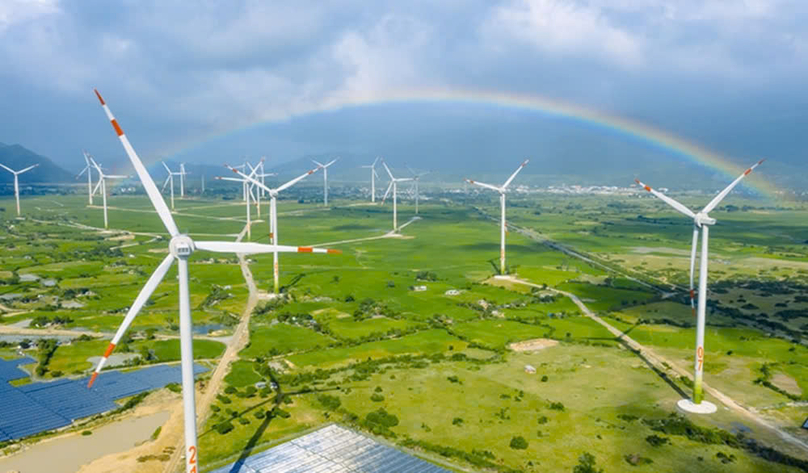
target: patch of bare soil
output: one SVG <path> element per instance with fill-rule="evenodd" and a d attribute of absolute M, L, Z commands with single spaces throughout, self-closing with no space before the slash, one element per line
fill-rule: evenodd
<path fill-rule="evenodd" d="M 558 345 L 558 341 L 550 339 L 542 339 L 536 339 L 528 340 L 520 342 L 513 343 L 509 345 L 510 349 L 517 352 L 523 352 L 536 351 L 551 347 Z"/>
<path fill-rule="evenodd" d="M 802 395 L 802 391 L 799 386 L 795 379 L 785 374 L 781 373 L 777 373 L 772 376 L 771 383 L 789 393 L 795 395 L 800 396 Z"/>

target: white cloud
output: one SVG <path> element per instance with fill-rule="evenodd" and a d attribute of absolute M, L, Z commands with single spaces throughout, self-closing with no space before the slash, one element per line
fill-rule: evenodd
<path fill-rule="evenodd" d="M 3 0 L 0 4 L 0 32 L 4 29 L 14 24 L 34 20 L 42 16 L 59 12 L 58 4 L 60 0 Z"/>
<path fill-rule="evenodd" d="M 616 25 L 598 9 L 584 4 L 561 0 L 514 0 L 495 8 L 492 15 L 483 26 L 483 33 L 490 38 L 512 38 L 529 44 L 544 53 L 555 56 L 573 55 L 594 58 L 605 55 L 611 60 L 625 66 L 630 66 L 641 62 L 643 53 L 640 41 L 630 32 Z"/>

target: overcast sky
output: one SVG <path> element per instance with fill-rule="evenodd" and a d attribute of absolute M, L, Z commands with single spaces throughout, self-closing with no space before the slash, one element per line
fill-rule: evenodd
<path fill-rule="evenodd" d="M 137 148 L 147 158 L 185 150 L 185 158 L 220 163 L 222 154 L 283 154 L 283 159 L 355 145 L 367 152 L 383 152 L 403 139 L 395 131 L 441 146 L 441 137 L 457 140 L 503 118 L 494 107 L 393 106 L 353 113 L 312 117 L 305 114 L 360 94 L 383 97 L 395 89 L 443 88 L 484 89 L 539 95 L 614 113 L 662 128 L 742 161 L 763 152 L 793 164 L 805 163 L 808 94 L 804 93 L 808 67 L 808 3 L 803 0 L 623 0 L 385 1 L 247 2 L 142 0 L 120 1 L 0 0 L 0 142 L 21 144 L 63 163 L 69 159 L 79 163 L 81 148 L 124 159 L 91 89 L 98 87 Z M 262 121 L 291 118 L 287 123 L 207 142 L 204 138 Z M 349 143 L 369 137 L 356 130 L 370 130 L 372 144 Z M 389 117 L 388 129 L 379 124 L 379 116 Z M 525 136 L 537 130 L 523 127 Z"/>

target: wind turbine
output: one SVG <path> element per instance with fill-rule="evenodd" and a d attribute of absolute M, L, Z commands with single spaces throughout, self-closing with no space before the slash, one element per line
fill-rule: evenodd
<path fill-rule="evenodd" d="M 321 168 L 317 167 L 297 177 L 274 189 L 267 187 L 254 178 L 239 171 L 235 167 L 227 166 L 230 170 L 264 190 L 270 195 L 270 208 L 269 213 L 270 237 L 272 245 L 278 245 L 278 235 L 277 212 L 276 204 L 277 196 L 280 192 L 292 186 L 306 177 L 316 172 Z M 278 252 L 273 252 L 273 263 L 274 293 L 279 294 L 279 273 Z"/>
<path fill-rule="evenodd" d="M 18 176 L 30 170 L 39 166 L 39 164 L 35 164 L 19 171 L 15 171 L 4 165 L 0 163 L 0 167 L 1 167 L 14 175 L 14 185 L 16 204 L 17 216 L 20 216 L 19 186 L 18 180 Z"/>
<path fill-rule="evenodd" d="M 180 233 L 165 202 L 152 179 L 108 107 L 99 93 L 95 91 L 103 108 L 137 173 L 157 213 L 171 237 L 169 244 L 169 253 L 148 280 L 128 311 L 122 323 L 105 352 L 89 381 L 87 388 L 91 387 L 115 347 L 156 288 L 168 272 L 176 259 L 178 265 L 180 337 L 182 384 L 185 436 L 185 473 L 198 473 L 198 457 L 194 384 L 191 309 L 190 305 L 188 259 L 194 251 L 199 250 L 221 253 L 252 254 L 267 253 L 276 251 L 302 253 L 338 253 L 340 251 L 306 247 L 280 246 L 240 242 L 194 241 L 187 235 Z"/>
<path fill-rule="evenodd" d="M 704 336 L 706 317 L 709 227 L 716 224 L 716 220 L 708 215 L 729 193 L 740 181 L 765 160 L 760 160 L 745 171 L 715 197 L 698 213 L 694 213 L 688 207 L 643 183 L 636 178 L 635 182 L 673 208 L 679 212 L 693 219 L 694 223 L 690 264 L 690 291 L 691 307 L 693 307 L 695 295 L 694 288 L 694 275 L 699 233 L 701 229 L 702 235 L 699 276 L 697 316 L 696 348 L 694 366 L 694 378 L 693 399 L 681 399 L 677 404 L 679 408 L 687 412 L 707 414 L 716 412 L 716 406 L 708 401 L 703 401 L 703 390 L 702 386 L 704 358 Z"/>
<path fill-rule="evenodd" d="M 262 157 L 257 167 L 260 168 L 260 172 L 258 172 L 255 176 L 261 179 L 260 180 L 261 184 L 265 186 L 265 177 L 274 177 L 278 175 L 277 173 L 265 173 L 265 161 L 266 157 Z M 262 197 L 266 195 L 266 191 L 264 187 L 261 187 L 260 189 Z"/>
<path fill-rule="evenodd" d="M 375 203 L 376 192 L 375 191 L 375 179 L 378 175 L 375 169 L 375 166 L 381 158 L 378 157 L 377 156 L 371 165 L 365 165 L 360 168 L 371 168 L 371 202 Z"/>
<path fill-rule="evenodd" d="M 246 211 L 247 233 L 248 238 L 251 239 L 251 217 L 250 198 L 256 198 L 253 194 L 254 187 L 247 178 L 242 178 L 222 177 L 216 176 L 215 179 L 242 183 L 242 186 L 247 185 L 248 188 L 246 204 Z M 257 199 L 258 203 L 258 213 L 260 217 L 260 194 L 256 192 L 259 196 Z M 250 166 L 252 170 L 250 176 L 256 175 L 257 167 L 253 168 Z"/>
<path fill-rule="evenodd" d="M 507 188 L 517 175 L 528 163 L 530 159 L 527 159 L 522 162 L 515 172 L 509 177 L 501 187 L 483 183 L 469 179 L 465 179 L 466 182 L 496 191 L 500 193 L 501 219 L 501 226 L 500 230 L 501 235 L 500 254 L 500 272 L 504 275 L 506 271 L 505 254 L 506 230 L 506 204 L 505 206 Z"/>
<path fill-rule="evenodd" d="M 84 158 L 86 164 L 82 171 L 76 176 L 77 180 L 82 174 L 87 173 L 88 187 L 88 197 L 89 205 L 93 205 L 93 195 L 92 178 L 91 174 L 93 167 L 90 161 L 90 157 L 89 152 L 83 151 Z"/>
<path fill-rule="evenodd" d="M 317 164 L 319 168 L 323 169 L 324 173 L 324 206 L 328 206 L 328 192 L 327 173 L 327 169 L 336 162 L 340 158 L 338 157 L 326 164 L 323 164 L 315 160 L 311 160 L 316 164 Z"/>
<path fill-rule="evenodd" d="M 413 176 L 415 191 L 415 210 L 416 216 L 419 212 L 419 182 L 420 178 L 430 173 L 429 172 L 417 173 L 408 166 L 407 167 L 408 169 Z"/>
<path fill-rule="evenodd" d="M 103 210 L 104 218 L 104 228 L 108 229 L 108 215 L 107 198 L 106 179 L 124 179 L 130 177 L 125 175 L 108 175 L 104 174 L 100 165 L 91 157 L 88 158 L 90 162 L 96 170 L 99 176 L 99 180 L 92 194 L 94 194 L 100 191 L 102 195 Z"/>
<path fill-rule="evenodd" d="M 174 201 L 174 183 L 173 179 L 175 175 L 180 176 L 180 182 L 182 182 L 183 171 L 177 172 L 172 172 L 164 161 L 162 163 L 166 170 L 168 174 L 167 178 L 162 187 L 162 191 L 164 191 L 166 186 L 170 184 L 170 196 L 171 208 L 172 212 L 175 208 Z M 181 171 L 183 167 L 181 164 Z"/>
<path fill-rule="evenodd" d="M 385 193 L 382 202 L 383 205 L 392 187 L 393 195 L 393 232 L 398 232 L 397 219 L 397 183 L 402 182 L 412 181 L 414 178 L 395 178 L 391 172 L 385 161 L 382 159 L 382 163 L 391 180 Z"/>

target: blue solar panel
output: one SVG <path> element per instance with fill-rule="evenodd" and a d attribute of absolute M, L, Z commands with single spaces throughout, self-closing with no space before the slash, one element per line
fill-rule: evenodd
<path fill-rule="evenodd" d="M 213 471 L 212 473 L 318 473 L 336 472 L 357 473 L 387 472 L 408 473 L 449 473 L 444 469 L 396 449 L 379 443 L 368 437 L 338 425 L 330 425 L 316 431 L 247 458 L 238 462 Z"/>
<path fill-rule="evenodd" d="M 36 361 L 29 357 L 25 357 L 13 360 L 4 360 L 0 359 L 0 384 L 5 384 L 1 382 L 6 382 L 18 379 L 26 378 L 30 375 L 18 366 L 25 364 L 33 363 Z"/>
<path fill-rule="evenodd" d="M 131 372 L 107 371 L 99 375 L 92 389 L 86 388 L 89 378 L 79 379 L 61 379 L 56 381 L 33 383 L 17 387 L 9 385 L 7 381 L 28 376 L 25 372 L 18 369 L 18 365 L 33 362 L 30 358 L 8 361 L 0 360 L 0 441 L 17 439 L 41 432 L 66 426 L 74 420 L 118 408 L 115 400 L 165 386 L 170 383 L 181 383 L 181 368 L 177 365 L 170 366 L 166 365 L 150 367 Z M 194 365 L 195 375 L 207 371 L 203 366 Z"/>

